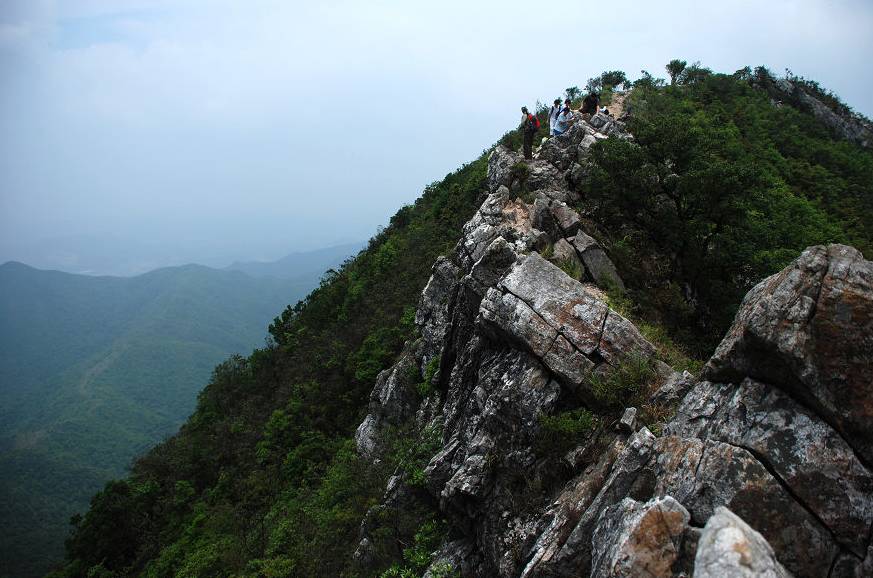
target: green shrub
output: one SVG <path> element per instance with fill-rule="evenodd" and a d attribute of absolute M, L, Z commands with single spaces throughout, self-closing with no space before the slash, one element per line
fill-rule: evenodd
<path fill-rule="evenodd" d="M 440 356 L 434 356 L 428 363 L 425 369 L 425 374 L 422 382 L 417 385 L 417 391 L 421 397 L 425 398 L 431 395 L 435 390 L 435 386 L 433 382 L 435 375 L 439 368 L 440 362 Z"/>
<path fill-rule="evenodd" d="M 581 280 L 584 275 L 584 271 L 580 262 L 577 260 L 569 258 L 559 259 L 557 263 L 558 267 L 564 271 L 567 275 L 576 280 Z"/>
<path fill-rule="evenodd" d="M 650 386 L 656 376 L 652 361 L 648 358 L 634 354 L 623 357 L 617 365 L 609 368 L 602 374 L 593 374 L 590 379 L 593 394 L 599 402 L 609 408 L 618 409 L 629 406 L 639 406 L 644 400 Z"/>
<path fill-rule="evenodd" d="M 442 447 L 442 433 L 440 428 L 436 426 L 426 426 L 418 436 L 411 435 L 401 430 L 396 431 L 393 439 L 392 448 L 390 452 L 390 462 L 404 474 L 406 483 L 411 486 L 423 486 L 426 480 L 424 470 L 433 455 Z"/>
<path fill-rule="evenodd" d="M 580 444 L 585 438 L 598 425 L 598 419 L 589 411 L 583 408 L 579 408 L 551 416 L 541 415 L 539 421 L 538 448 L 545 453 L 563 453 Z"/>

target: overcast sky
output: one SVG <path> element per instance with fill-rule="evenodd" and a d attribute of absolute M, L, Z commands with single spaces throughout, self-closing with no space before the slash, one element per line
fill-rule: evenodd
<path fill-rule="evenodd" d="M 236 259 L 273 259 L 291 252 L 369 238 L 402 204 L 412 202 L 425 186 L 482 152 L 517 121 L 518 106 L 550 99 L 606 69 L 622 69 L 635 79 L 642 68 L 664 77 L 664 63 L 677 57 L 725 72 L 761 64 L 816 79 L 861 112 L 873 117 L 873 82 L 869 60 L 873 52 L 873 3 L 867 0 L 670 2 L 637 1 L 524 3 L 509 1 L 368 1 L 0 0 L 0 262 L 10 259 L 68 270 L 124 273 L 190 261 L 222 266 Z"/>

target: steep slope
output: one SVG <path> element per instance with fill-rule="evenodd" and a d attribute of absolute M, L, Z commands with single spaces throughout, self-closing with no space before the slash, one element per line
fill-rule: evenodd
<path fill-rule="evenodd" d="M 220 365 L 183 430 L 139 460 L 129 478 L 108 484 L 73 530 L 61 576 L 107 575 L 187 576 L 487 576 L 669 573 L 720 569 L 734 562 L 729 552 L 748 551 L 746 562 L 776 575 L 805 565 L 824 575 L 864 575 L 863 541 L 839 526 L 845 519 L 855 531 L 868 524 L 868 466 L 825 412 L 804 413 L 796 397 L 765 400 L 788 407 L 786 416 L 808 421 L 829 450 L 810 446 L 810 455 L 831 454 L 839 464 L 793 458 L 782 466 L 805 465 L 795 477 L 716 418 L 700 431 L 673 417 L 681 400 L 720 399 L 683 368 L 701 369 L 684 351 L 710 353 L 733 319 L 743 297 L 760 279 L 784 269 L 807 245 L 852 240 L 867 247 L 870 154 L 836 139 L 805 112 L 775 105 L 740 75 L 711 75 L 687 85 L 666 88 L 644 78 L 626 101 L 629 124 L 599 115 L 542 146 L 532 163 L 515 154 L 521 136 L 511 132 L 494 151 L 430 187 L 414 206 L 402 208 L 363 253 L 270 327 L 275 342 L 249 357 Z M 738 368 L 736 376 L 718 376 L 719 392 L 734 392 L 748 375 L 760 385 L 742 391 L 746 399 L 787 385 Z M 869 265 L 852 249 L 835 246 L 810 250 L 816 261 L 863 272 Z M 846 485 L 803 482 L 817 469 L 852 473 Z M 842 497 L 837 512 L 810 503 L 811 487 Z M 750 506 L 765 503 L 766 520 Z"/>
<path fill-rule="evenodd" d="M 421 519 L 445 517 L 448 531 L 432 545 L 440 548 L 424 575 L 503 576 L 646 576 L 786 575 L 785 568 L 798 576 L 863 576 L 873 568 L 873 475 L 870 449 L 873 370 L 873 264 L 852 248 L 839 245 L 809 248 L 786 269 L 757 285 L 746 297 L 733 326 L 706 367 L 702 382 L 663 363 L 667 356 L 609 304 L 601 290 L 575 279 L 540 255 L 544 253 L 606 287 L 622 283 L 606 254 L 581 228 L 582 219 L 568 204 L 578 200 L 552 160 L 574 153 L 586 155 L 602 132 L 630 140 L 621 123 L 598 115 L 545 144 L 528 167 L 525 183 L 516 178 L 519 156 L 503 147 L 492 152 L 489 163 L 490 195 L 467 226 L 455 251 L 436 265 L 417 312 L 422 338 L 409 345 L 395 366 L 380 375 L 370 401 L 370 411 L 357 430 L 358 451 L 369 460 L 385 460 L 395 429 L 410 429 L 422 444 L 436 432 L 436 442 L 416 473 L 399 468 L 387 484 L 382 502 L 365 517 L 356 558 L 365 573 L 381 566 L 393 535 L 385 532 L 403 512 L 432 510 Z M 430 393 L 422 399 L 411 365 L 425 374 L 432 363 Z M 733 558 L 719 531 L 738 540 Z M 533 204 L 514 197 L 513 188 L 534 194 Z"/>
<path fill-rule="evenodd" d="M 264 330 L 277 310 L 301 297 L 314 285 L 272 280 L 256 280 L 244 275 L 195 266 L 164 269 L 133 278 L 92 277 L 37 270 L 15 262 L 0 266 L 0 458 L 2 569 L 14 576 L 27 576 L 46 571 L 50 562 L 58 558 L 70 516 L 84 509 L 90 496 L 108 480 L 122 475 L 132 459 L 178 428 L 194 407 L 196 394 L 214 366 L 232 353 L 246 353 L 264 341 Z"/>

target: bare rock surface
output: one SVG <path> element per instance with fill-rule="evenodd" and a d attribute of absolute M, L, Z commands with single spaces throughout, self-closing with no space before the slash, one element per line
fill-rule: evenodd
<path fill-rule="evenodd" d="M 490 154 L 486 197 L 451 254 L 436 261 L 415 316 L 421 338 L 409 343 L 394 365 L 379 375 L 356 438 L 361 456 L 380 460 L 391 431 L 438 431 L 438 445 L 414 488 L 403 471 L 394 472 L 383 500 L 362 523 L 358 551 L 363 574 L 372 573 L 379 511 L 433 509 L 450 527 L 425 576 L 438 576 L 449 568 L 465 577 L 686 576 L 860 577 L 873 575 L 873 475 L 873 266 L 854 249 L 839 245 L 808 248 L 791 266 L 759 283 L 744 299 L 732 327 L 706 366 L 704 379 L 667 367 L 633 323 L 609 307 L 603 290 L 572 278 L 540 254 L 551 246 L 553 261 L 583 264 L 587 276 L 602 288 L 624 286 L 618 271 L 604 249 L 585 230 L 571 184 L 585 179 L 588 150 L 608 136 L 630 139 L 622 121 L 596 114 L 589 123 L 579 118 L 566 134 L 548 140 L 531 161 L 501 146 Z M 623 363 L 630 355 L 652 361 L 660 376 L 652 397 L 624 416 L 597 397 L 591 378 Z M 570 438 L 571 449 L 549 447 L 551 419 L 579 409 L 601 415 Z M 435 391 L 422 399 L 414 384 L 428 370 Z M 665 412 L 655 425 L 650 412 L 654 405 Z"/>
<path fill-rule="evenodd" d="M 695 561 L 694 578 L 787 578 L 791 576 L 781 565 L 776 558 L 772 548 L 762 536 L 727 508 L 720 507 L 708 521 L 699 540 Z"/>

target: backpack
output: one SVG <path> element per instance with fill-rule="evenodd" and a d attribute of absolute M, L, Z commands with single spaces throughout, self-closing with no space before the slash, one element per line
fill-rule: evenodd
<path fill-rule="evenodd" d="M 529 123 L 528 129 L 532 131 L 539 130 L 540 126 L 540 122 L 538 118 L 534 115 L 528 113 L 528 125 Z"/>

